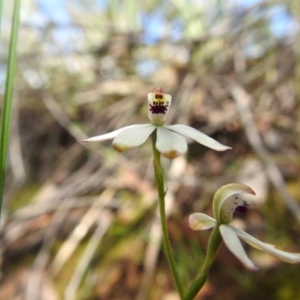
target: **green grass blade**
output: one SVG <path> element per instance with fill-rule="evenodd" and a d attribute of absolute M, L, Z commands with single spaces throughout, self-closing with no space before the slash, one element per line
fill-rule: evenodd
<path fill-rule="evenodd" d="M 9 135 L 10 119 L 12 102 L 14 77 L 15 72 L 16 56 L 18 33 L 19 22 L 20 8 L 20 0 L 15 0 L 14 5 L 11 36 L 9 50 L 9 56 L 6 77 L 6 82 L 4 98 L 2 118 L 1 126 L 0 153 L 0 203 L 0 219 L 1 217 L 2 205 L 4 190 L 7 152 L 8 148 Z"/>
<path fill-rule="evenodd" d="M 3 0 L 0 0 L 0 38 L 1 36 L 2 22 L 2 16 L 3 4 Z"/>

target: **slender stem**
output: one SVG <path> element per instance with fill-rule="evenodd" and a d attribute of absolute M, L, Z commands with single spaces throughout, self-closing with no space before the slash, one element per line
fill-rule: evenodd
<path fill-rule="evenodd" d="M 194 280 L 190 286 L 186 294 L 184 295 L 183 300 L 192 300 L 203 286 L 207 279 L 210 268 L 214 260 L 220 245 L 221 245 L 222 239 L 218 226 L 216 226 L 213 231 L 210 237 L 208 245 L 207 254 L 204 262 L 201 269 L 200 273 Z"/>
<path fill-rule="evenodd" d="M 160 154 L 155 146 L 156 142 L 156 130 L 152 135 L 152 145 L 154 157 L 154 171 L 157 184 L 158 193 L 159 199 L 159 206 L 161 223 L 163 235 L 164 245 L 165 251 L 168 261 L 171 272 L 181 299 L 183 299 L 184 294 L 184 290 L 177 271 L 172 250 L 169 237 L 167 226 L 167 219 L 165 211 L 165 197 L 164 182 L 164 178 L 161 163 Z"/>
<path fill-rule="evenodd" d="M 1 31 L 2 27 L 1 26 L 2 22 L 2 18 L 3 6 L 3 0 L 0 0 L 0 38 L 1 36 Z"/>
<path fill-rule="evenodd" d="M 1 124 L 0 143 L 0 218 L 1 216 L 2 203 L 4 191 L 4 185 L 6 166 L 7 153 L 9 136 L 10 120 L 11 111 L 13 94 L 14 86 L 13 87 L 14 80 L 17 50 L 18 29 L 19 25 L 20 5 L 20 0 L 15 0 L 14 3 L 13 15 L 11 37 L 10 36 L 9 56 L 7 68 L 6 81 L 4 100 L 3 107 Z M 2 0 L 1 5 L 2 7 Z"/>

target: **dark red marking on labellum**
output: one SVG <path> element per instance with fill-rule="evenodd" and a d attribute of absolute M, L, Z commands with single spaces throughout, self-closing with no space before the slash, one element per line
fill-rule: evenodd
<path fill-rule="evenodd" d="M 159 101 L 161 100 L 165 97 L 164 96 L 165 93 L 162 87 L 154 87 L 151 92 L 155 93 L 155 99 L 159 100 L 157 101 L 153 101 L 153 104 L 149 104 L 150 107 L 149 108 L 151 113 L 154 114 L 166 114 L 169 106 L 169 102 L 167 100 L 166 104 L 164 101 Z"/>
<path fill-rule="evenodd" d="M 246 213 L 248 210 L 249 204 L 245 201 L 243 201 L 243 204 L 239 206 L 236 207 L 235 212 L 242 213 Z"/>
<path fill-rule="evenodd" d="M 166 105 L 164 102 L 154 101 L 153 100 L 153 104 L 149 104 L 151 113 L 156 114 L 166 114 L 167 111 L 169 106 L 169 102 L 167 100 Z M 157 100 L 157 93 L 155 97 Z M 162 97 L 163 98 L 158 98 L 160 99 L 164 98 Z"/>

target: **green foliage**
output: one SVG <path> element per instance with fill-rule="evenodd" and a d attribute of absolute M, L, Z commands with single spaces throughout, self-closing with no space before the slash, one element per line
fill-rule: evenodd
<path fill-rule="evenodd" d="M 15 0 L 14 3 L 13 15 L 11 35 L 10 41 L 9 52 L 9 56 L 6 74 L 7 74 L 6 79 L 5 92 L 3 105 L 3 109 L 1 119 L 0 146 L 0 211 L 0 219 L 1 219 L 3 196 L 4 192 L 4 188 L 6 168 L 7 152 L 8 148 L 9 136 L 10 123 L 11 113 L 11 108 L 13 99 L 14 83 L 14 79 L 16 60 L 17 51 L 18 31 L 19 24 L 20 4 L 20 0 Z M 1 0 L 0 9 L 0 16 L 2 13 L 2 2 Z"/>

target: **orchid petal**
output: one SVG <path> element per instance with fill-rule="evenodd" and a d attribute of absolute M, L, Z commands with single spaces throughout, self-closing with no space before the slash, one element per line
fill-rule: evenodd
<path fill-rule="evenodd" d="M 235 196 L 235 195 L 243 193 L 255 195 L 255 192 L 249 187 L 243 184 L 239 183 L 232 183 L 225 185 L 218 189 L 214 196 L 213 201 L 213 213 L 218 222 L 223 224 L 227 224 L 231 221 L 232 217 L 232 213 L 233 206 L 238 206 L 234 202 L 236 197 Z M 225 200 L 226 201 L 230 201 L 230 198 L 232 202 L 227 205 L 223 208 Z"/>
<path fill-rule="evenodd" d="M 116 137 L 119 133 L 129 128 L 134 128 L 132 127 L 141 126 L 139 125 L 128 125 L 130 126 L 126 126 L 114 131 L 101 135 L 97 136 L 82 140 L 82 143 L 94 143 L 103 141 L 112 139 Z"/>
<path fill-rule="evenodd" d="M 167 129 L 161 126 L 157 127 L 157 136 L 156 147 L 160 153 L 161 152 L 165 157 L 171 159 L 175 158 L 186 152 L 187 148 L 187 144 L 185 140 L 182 136 Z"/>
<path fill-rule="evenodd" d="M 221 225 L 219 228 L 221 234 L 224 242 L 230 251 L 250 270 L 257 270 L 257 268 L 249 258 L 246 253 L 235 231 L 232 226 L 226 225 Z"/>
<path fill-rule="evenodd" d="M 276 249 L 274 246 L 260 241 L 242 230 L 238 228 L 236 228 L 232 226 L 233 229 L 238 236 L 246 242 L 252 246 L 262 251 L 264 251 L 275 257 L 280 260 L 289 263 L 300 263 L 300 253 L 292 253 Z"/>
<path fill-rule="evenodd" d="M 232 148 L 229 147 L 221 144 L 207 135 L 189 126 L 185 125 L 172 125 L 168 126 L 164 126 L 167 128 L 173 131 L 191 138 L 201 144 L 217 151 L 224 151 Z"/>
<path fill-rule="evenodd" d="M 150 124 L 141 124 L 139 125 L 135 125 L 131 127 L 121 131 L 114 139 L 112 144 L 114 148 L 118 151 L 122 152 L 132 148 L 140 145 L 144 143 L 152 132 L 154 131 L 156 127 Z"/>
<path fill-rule="evenodd" d="M 189 216 L 189 226 L 194 230 L 204 230 L 212 228 L 216 226 L 216 220 L 205 214 L 201 213 L 193 213 L 193 214 Z"/>

